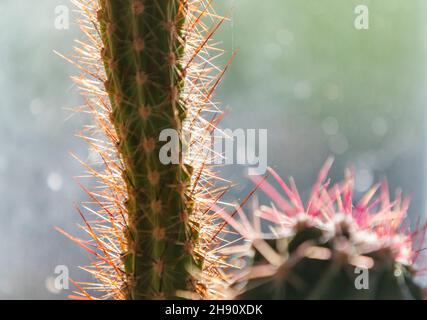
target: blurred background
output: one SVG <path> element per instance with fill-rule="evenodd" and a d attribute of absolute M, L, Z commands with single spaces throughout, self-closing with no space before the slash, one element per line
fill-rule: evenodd
<path fill-rule="evenodd" d="M 217 94 L 217 99 L 231 109 L 221 126 L 228 128 L 268 129 L 268 163 L 283 176 L 294 176 L 303 194 L 307 193 L 321 166 L 329 155 L 334 155 L 336 160 L 330 176 L 335 180 L 342 179 L 345 166 L 353 165 L 356 171 L 356 188 L 359 194 L 365 191 L 378 179 L 388 177 L 392 189 L 400 187 L 413 198 L 410 210 L 411 217 L 425 216 L 426 146 L 427 131 L 426 122 L 427 84 L 426 77 L 427 45 L 426 2 L 421 0 L 321 0 L 317 1 L 303 0 L 216 0 L 215 6 L 219 12 L 230 17 L 216 37 L 227 51 L 222 60 L 226 63 L 235 49 L 239 51 Z M 62 4 L 73 10 L 69 0 L 1 0 L 0 5 L 0 93 L 0 248 L 0 299 L 64 299 L 68 293 L 56 290 L 53 284 L 56 265 L 67 265 L 72 279 L 85 280 L 89 277 L 77 267 L 88 262 L 87 253 L 53 230 L 56 225 L 79 236 L 76 225 L 80 220 L 73 205 L 87 198 L 72 177 L 81 175 L 84 170 L 70 155 L 70 150 L 84 159 L 91 158 L 87 146 L 75 136 L 89 119 L 66 110 L 83 103 L 69 77 L 78 73 L 75 68 L 54 54 L 53 50 L 66 54 L 72 53 L 73 40 L 82 37 L 73 21 L 67 30 L 55 29 L 55 9 Z M 246 168 L 233 166 L 224 169 L 224 175 L 240 183 L 229 196 L 237 199 L 243 197 L 252 186 L 246 176 Z M 355 7 L 361 3 L 369 7 L 369 30 L 358 30 L 354 27 Z"/>

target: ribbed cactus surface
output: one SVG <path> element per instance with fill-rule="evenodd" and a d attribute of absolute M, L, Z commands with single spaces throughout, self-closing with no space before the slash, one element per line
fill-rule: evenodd
<path fill-rule="evenodd" d="M 216 254 L 218 241 L 212 241 L 220 219 L 213 208 L 227 187 L 222 179 L 218 178 L 212 165 L 211 139 L 222 113 L 212 97 L 226 70 L 215 67 L 214 62 L 223 53 L 212 38 L 224 20 L 212 8 L 211 1 L 196 0 L 72 0 L 81 16 L 77 21 L 85 37 L 77 42 L 74 56 L 68 59 L 81 70 L 82 74 L 74 79 L 81 90 L 86 103 L 77 110 L 92 115 L 93 123 L 85 127 L 81 135 L 97 156 L 94 162 L 81 161 L 96 183 L 96 187 L 84 188 L 90 199 L 78 208 L 84 222 L 82 228 L 89 236 L 89 240 L 77 239 L 65 232 L 61 231 L 94 256 L 92 263 L 84 269 L 91 273 L 98 282 L 92 283 L 76 283 L 75 297 L 87 299 L 154 299 L 201 298 L 213 295 L 207 287 L 225 277 L 220 269 L 228 267 Z"/>
<path fill-rule="evenodd" d="M 158 140 L 163 129 L 172 129 L 180 134 L 183 119 L 186 115 L 186 107 L 180 99 L 184 81 L 184 75 L 181 63 L 185 43 L 182 37 L 182 29 L 186 12 L 185 0 L 104 0 L 98 16 L 102 30 L 102 38 L 104 45 L 102 54 L 108 79 L 105 84 L 112 106 L 112 122 L 118 134 L 119 142 L 118 148 L 125 165 L 125 177 L 128 193 L 126 205 L 128 214 L 128 252 L 123 253 L 125 268 L 128 278 L 129 299 L 172 298 L 176 297 L 176 291 L 187 289 L 189 278 L 188 269 L 192 259 L 188 247 L 190 243 L 187 222 L 189 206 L 186 200 L 186 195 L 190 174 L 180 158 L 179 163 L 163 164 L 158 157 L 162 143 Z"/>

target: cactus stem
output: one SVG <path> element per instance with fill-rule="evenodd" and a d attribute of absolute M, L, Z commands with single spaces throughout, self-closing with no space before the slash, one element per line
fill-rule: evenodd
<path fill-rule="evenodd" d="M 211 66 L 222 51 L 212 42 L 212 36 L 225 20 L 212 11 L 211 1 L 197 0 L 72 0 L 84 18 L 78 21 L 87 41 L 80 41 L 73 62 L 84 74 L 75 80 L 81 89 L 86 101 L 85 107 L 78 110 L 92 114 L 96 125 L 88 126 L 82 135 L 101 160 L 96 164 L 83 164 L 101 187 L 95 191 L 86 190 L 97 210 L 85 205 L 86 215 L 95 216 L 94 220 L 84 219 L 84 228 L 92 239 L 90 243 L 70 237 L 97 257 L 94 264 L 84 268 L 95 276 L 101 284 L 79 286 L 81 297 L 116 299 L 172 299 L 189 296 L 208 297 L 210 284 L 224 277 L 222 270 L 228 264 L 217 256 L 213 248 L 219 242 L 209 242 L 220 220 L 214 209 L 218 200 L 228 187 L 228 182 L 218 178 L 207 153 L 214 128 L 221 116 L 221 110 L 211 99 L 226 70 Z M 182 137 L 189 137 L 189 141 L 180 140 L 180 149 L 186 141 L 190 150 L 180 154 L 178 163 L 165 165 L 158 159 L 161 146 L 160 133 L 165 129 L 173 129 Z"/>

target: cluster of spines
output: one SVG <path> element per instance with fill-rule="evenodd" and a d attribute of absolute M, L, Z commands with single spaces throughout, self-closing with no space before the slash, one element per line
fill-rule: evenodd
<path fill-rule="evenodd" d="M 274 268 L 266 259 L 262 250 L 256 253 L 253 266 L 249 276 L 245 280 L 243 291 L 237 298 L 244 299 L 308 300 L 340 299 L 353 300 L 377 300 L 390 299 L 394 300 L 413 299 L 422 299 L 423 295 L 422 289 L 414 282 L 414 274 L 413 269 L 396 261 L 396 257 L 390 247 L 385 245 L 364 252 L 362 247 L 370 244 L 357 236 L 355 232 L 345 220 L 338 221 L 335 230 L 332 232 L 321 227 L 302 224 L 294 226 L 291 236 L 271 241 L 271 246 L 282 259 L 282 263 Z M 266 273 L 267 265 L 269 269 Z"/>
<path fill-rule="evenodd" d="M 285 196 L 261 176 L 253 179 L 272 201 L 271 206 L 260 206 L 255 202 L 251 221 L 241 209 L 231 215 L 222 210 L 218 211 L 231 228 L 240 236 L 223 249 L 223 256 L 228 256 L 228 260 L 235 265 L 240 265 L 240 270 L 235 268 L 228 278 L 228 282 L 218 284 L 219 291 L 228 291 L 227 296 L 250 299 L 417 299 L 425 297 L 425 291 L 417 285 L 415 279 L 426 271 L 424 251 L 427 224 L 419 226 L 412 232 L 404 222 L 409 204 L 409 199 L 403 199 L 400 191 L 396 192 L 396 197 L 392 202 L 386 181 L 375 185 L 355 203 L 354 198 L 354 174 L 348 169 L 345 181 L 333 184 L 326 177 L 333 160 L 328 160 L 322 169 L 305 205 L 302 201 L 293 179 L 290 179 L 290 185 L 284 182 L 274 170 L 269 169 L 269 174 L 273 176 Z M 356 273 L 355 268 L 368 270 L 370 288 L 358 290 L 355 284 Z"/>
<path fill-rule="evenodd" d="M 209 287 L 211 282 L 219 281 L 226 266 L 213 248 L 219 240 L 212 241 L 219 219 L 213 209 L 227 188 L 208 165 L 212 163 L 211 138 L 216 125 L 221 118 L 221 111 L 211 98 L 225 71 L 214 66 L 213 62 L 222 52 L 212 40 L 212 36 L 224 20 L 213 11 L 210 1 L 200 0 L 74 0 L 82 16 L 78 21 L 87 41 L 77 41 L 75 58 L 70 60 L 82 70 L 82 76 L 74 78 L 84 94 L 86 104 L 78 110 L 94 115 L 95 124 L 87 127 L 82 136 L 96 153 L 99 160 L 97 164 L 85 164 L 91 177 L 95 177 L 99 184 L 97 189 L 87 191 L 91 201 L 82 204 L 86 212 L 80 212 L 85 222 L 83 227 L 90 237 L 89 241 L 72 238 L 96 257 L 91 266 L 83 268 L 97 277 L 98 283 L 75 283 L 78 288 L 77 296 L 84 298 L 145 299 L 187 297 L 206 298 L 212 296 Z M 188 151 L 181 155 L 178 164 L 163 165 L 159 159 L 159 134 L 164 129 L 173 129 L 186 139 Z"/>

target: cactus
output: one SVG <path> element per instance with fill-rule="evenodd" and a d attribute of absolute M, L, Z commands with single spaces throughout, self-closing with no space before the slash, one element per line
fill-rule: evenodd
<path fill-rule="evenodd" d="M 408 200 L 402 200 L 399 192 L 392 203 L 389 197 L 386 181 L 375 186 L 365 194 L 357 204 L 352 203 L 353 188 L 353 177 L 349 171 L 345 181 L 329 187 L 330 182 L 325 182 L 327 173 L 332 162 L 328 161 L 322 170 L 309 198 L 308 204 L 304 206 L 292 179 L 290 187 L 270 168 L 270 174 L 274 176 L 289 199 L 284 198 L 269 183 L 262 181 L 260 188 L 270 196 L 274 204 L 272 207 L 262 206 L 255 209 L 253 226 L 241 212 L 241 222 L 222 212 L 222 216 L 239 232 L 245 244 L 226 249 L 231 259 L 249 258 L 250 262 L 232 277 L 228 284 L 230 297 L 240 299 L 423 299 L 425 292 L 415 281 L 417 274 L 415 266 L 422 250 L 415 250 L 414 247 L 423 245 L 425 226 L 417 232 L 409 233 L 402 223 L 408 208 Z M 379 197 L 374 197 L 379 188 L 381 191 Z M 264 219 L 263 224 L 257 219 Z"/>
<path fill-rule="evenodd" d="M 330 230 L 308 225 L 303 220 L 293 228 L 293 236 L 277 239 L 277 242 L 286 242 L 288 246 L 286 252 L 278 252 L 284 261 L 270 277 L 249 280 L 243 293 L 239 295 L 239 299 L 335 299 L 367 299 L 371 300 L 382 299 L 400 300 L 405 299 L 422 299 L 422 290 L 413 281 L 414 274 L 411 268 L 397 262 L 390 247 L 386 245 L 378 247 L 368 242 L 358 239 L 358 234 L 351 229 L 351 221 L 342 220 L 337 223 L 335 232 L 331 237 Z M 376 248 L 366 252 L 362 251 L 364 246 Z M 259 259 L 259 266 L 266 263 L 265 259 Z"/>
<path fill-rule="evenodd" d="M 104 47 L 103 57 L 107 75 L 106 88 L 112 104 L 112 121 L 118 134 L 119 151 L 125 163 L 125 178 L 128 195 L 126 206 L 128 217 L 128 228 L 127 233 L 128 251 L 123 258 L 125 262 L 125 271 L 130 279 L 129 298 L 134 299 L 164 297 L 175 297 L 177 290 L 185 290 L 189 279 L 186 269 L 192 260 L 191 253 L 185 250 L 191 244 L 187 222 L 189 206 L 187 196 L 191 169 L 184 166 L 181 156 L 178 164 L 162 164 L 159 158 L 160 146 L 159 137 L 162 130 L 169 128 L 181 133 L 182 121 L 186 118 L 187 112 L 186 107 L 181 100 L 181 94 L 184 82 L 183 76 L 182 55 L 185 43 L 181 42 L 186 9 L 183 1 L 173 0 L 149 1 L 107 1 L 101 1 L 101 9 L 98 13 Z"/>
<path fill-rule="evenodd" d="M 98 160 L 93 163 L 81 162 L 98 184 L 92 189 L 82 186 L 91 199 L 78 208 L 84 222 L 83 229 L 89 236 L 89 240 L 78 239 L 60 230 L 94 256 L 92 265 L 82 268 L 97 278 L 95 283 L 75 283 L 77 288 L 73 299 L 167 299 L 185 298 L 198 299 L 240 298 L 263 299 L 325 299 L 334 298 L 357 299 L 420 299 L 424 293 L 416 283 L 415 263 L 422 250 L 414 250 L 416 236 L 400 228 L 409 203 L 398 194 L 395 202 L 390 202 L 385 182 L 379 198 L 373 198 L 379 186 L 375 186 L 354 207 L 352 201 L 352 176 L 331 188 L 324 182 L 331 162 L 327 162 L 314 187 L 307 205 L 303 204 L 293 181 L 290 187 L 273 171 L 269 170 L 290 199 L 285 199 L 262 178 L 249 196 L 229 215 L 219 201 L 228 188 L 227 181 L 220 179 L 210 165 L 218 155 L 211 152 L 211 137 L 223 113 L 211 99 L 227 68 L 219 69 L 212 62 L 223 53 L 211 39 L 224 20 L 213 11 L 210 0 L 73 0 L 82 16 L 78 22 L 87 40 L 77 42 L 74 58 L 68 59 L 82 71 L 82 75 L 74 78 L 81 89 L 86 103 L 78 111 L 93 115 L 94 124 L 87 126 L 81 135 L 87 141 Z M 179 155 L 174 163 L 166 164 L 158 157 L 163 146 L 160 136 L 164 129 L 172 129 L 181 138 L 175 148 Z M 271 207 L 255 207 L 253 227 L 243 213 L 242 208 L 258 187 L 267 193 L 275 204 Z M 355 268 L 369 271 L 369 290 L 357 290 Z M 232 238 L 233 233 L 241 236 L 242 244 Z M 234 217 L 236 213 L 242 219 L 240 225 Z"/>
<path fill-rule="evenodd" d="M 82 76 L 75 78 L 87 102 L 80 110 L 93 115 L 96 124 L 88 126 L 82 135 L 99 158 L 98 164 L 85 164 L 89 173 L 99 184 L 96 190 L 85 189 L 92 201 L 83 204 L 83 210 L 79 211 L 85 223 L 83 227 L 92 240 L 86 241 L 77 239 L 60 230 L 96 257 L 91 266 L 85 267 L 99 282 L 92 284 L 75 283 L 78 289 L 74 298 L 155 299 L 200 298 L 208 294 L 208 283 L 222 276 L 216 269 L 222 265 L 209 250 L 216 244 L 211 241 L 219 217 L 211 209 L 227 188 L 226 182 L 218 178 L 209 164 L 215 155 L 210 152 L 211 135 L 221 117 L 221 111 L 211 99 L 225 71 L 214 66 L 213 62 L 222 52 L 210 39 L 224 20 L 212 11 L 210 2 L 198 0 L 73 0 L 83 17 L 77 21 L 86 37 L 86 41 L 78 41 L 75 56 L 69 60 L 82 70 Z M 166 163 L 158 156 L 165 143 L 159 140 L 164 129 L 173 130 L 181 140 L 169 150 L 180 155 L 171 163 Z M 88 216 L 96 217 L 89 221 Z"/>

